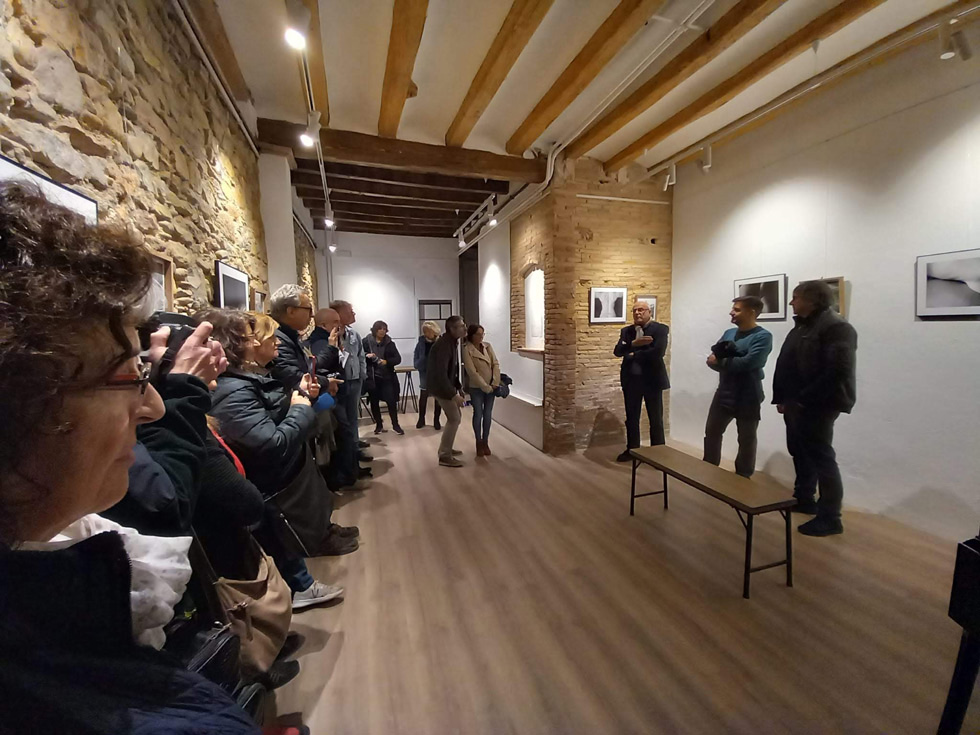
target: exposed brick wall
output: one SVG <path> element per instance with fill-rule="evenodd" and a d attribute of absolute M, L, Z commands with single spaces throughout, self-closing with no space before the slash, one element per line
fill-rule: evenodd
<path fill-rule="evenodd" d="M 612 352 L 622 325 L 590 325 L 589 320 L 589 288 L 596 286 L 626 286 L 629 303 L 640 293 L 657 295 L 657 321 L 670 324 L 671 246 L 671 206 L 578 198 L 585 193 L 671 202 L 670 196 L 649 182 L 624 186 L 605 180 L 598 162 L 582 158 L 571 171 L 562 171 L 556 178 L 549 197 L 512 223 L 512 275 L 531 257 L 539 258 L 545 271 L 546 295 L 546 333 L 544 387 L 545 450 L 553 454 L 598 444 L 625 443 L 623 398 L 619 385 L 619 361 Z M 523 279 L 512 277 L 512 335 L 523 341 Z M 665 421 L 669 421 L 669 393 L 665 395 Z M 543 236 L 548 224 L 552 229 L 547 237 Z M 647 433 L 645 417 L 641 428 Z"/>
<path fill-rule="evenodd" d="M 219 258 L 247 272 L 257 288 L 267 291 L 267 258 L 260 212 L 257 159 L 191 45 L 167 0 L 14 0 L 0 8 L 0 148 L 5 155 L 98 201 L 100 220 L 127 224 L 149 249 L 174 260 L 176 307 L 185 312 L 212 300 L 214 261 Z"/>

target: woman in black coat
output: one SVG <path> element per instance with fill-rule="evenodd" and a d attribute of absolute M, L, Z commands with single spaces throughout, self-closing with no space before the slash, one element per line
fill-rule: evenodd
<path fill-rule="evenodd" d="M 372 413 L 376 426 L 374 434 L 385 433 L 379 402 L 383 399 L 387 404 L 393 430 L 400 435 L 405 435 L 398 422 L 398 400 L 399 386 L 395 367 L 401 363 L 401 356 L 396 346 L 388 334 L 388 324 L 379 320 L 373 324 L 370 335 L 363 339 L 363 346 L 367 361 L 367 383 Z"/>

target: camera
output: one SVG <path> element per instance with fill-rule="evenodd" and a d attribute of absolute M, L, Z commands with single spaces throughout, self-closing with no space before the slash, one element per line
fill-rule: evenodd
<path fill-rule="evenodd" d="M 175 356 L 185 341 L 196 329 L 198 325 L 191 317 L 173 312 L 157 311 L 142 325 L 138 329 L 142 357 L 146 359 L 150 346 L 150 336 L 162 327 L 169 327 L 170 331 L 165 351 L 161 359 L 154 364 L 151 374 L 151 382 L 155 382 L 165 376 L 172 369 Z"/>

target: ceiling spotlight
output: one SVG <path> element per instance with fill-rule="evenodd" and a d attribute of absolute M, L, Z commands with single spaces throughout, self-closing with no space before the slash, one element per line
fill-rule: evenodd
<path fill-rule="evenodd" d="M 491 199 L 489 206 L 488 212 L 489 220 L 489 226 L 494 227 L 498 224 L 497 220 L 494 214 L 493 200 Z"/>
<path fill-rule="evenodd" d="M 939 27 L 940 55 L 940 59 L 945 60 L 951 60 L 957 57 L 964 61 L 969 60 L 973 55 L 972 50 L 966 36 L 962 30 L 950 31 L 950 25 L 955 19 L 950 19 L 949 23 L 941 23 Z"/>
<path fill-rule="evenodd" d="M 495 227 L 498 223 L 496 218 L 492 216 L 489 222 L 489 226 L 491 227 Z"/>
<path fill-rule="evenodd" d="M 294 28 L 288 28 L 285 32 L 285 40 L 288 45 L 295 50 L 302 51 L 306 49 L 306 38 L 302 33 Z"/>
<path fill-rule="evenodd" d="M 460 237 L 458 243 L 459 248 L 463 248 L 466 247 L 466 243 L 465 239 L 461 236 Z"/>
<path fill-rule="evenodd" d="M 287 26 L 285 33 L 285 39 L 288 45 L 295 50 L 302 51 L 306 49 L 306 34 L 310 28 L 311 13 L 302 0 L 286 0 Z"/>
<path fill-rule="evenodd" d="M 337 246 L 332 244 L 328 246 L 329 251 L 332 253 L 336 252 L 337 248 Z"/>
<path fill-rule="evenodd" d="M 957 56 L 963 61 L 969 60 L 973 55 L 972 49 L 966 36 L 963 30 L 957 30 L 951 34 L 951 40 Z"/>
<path fill-rule="evenodd" d="M 311 110 L 308 114 L 308 123 L 306 128 L 300 135 L 300 141 L 303 146 L 308 147 L 313 147 L 318 139 L 320 131 L 320 112 L 316 110 Z"/>
<path fill-rule="evenodd" d="M 333 229 L 335 227 L 335 223 L 333 219 L 326 217 L 325 219 L 324 217 L 324 222 L 325 226 L 329 229 Z"/>

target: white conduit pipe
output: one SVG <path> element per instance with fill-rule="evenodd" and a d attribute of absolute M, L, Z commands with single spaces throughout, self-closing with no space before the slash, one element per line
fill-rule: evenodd
<path fill-rule="evenodd" d="M 544 197 L 553 177 L 557 156 L 598 118 L 622 92 L 652 64 L 679 37 L 709 8 L 714 4 L 715 0 L 702 0 L 681 22 L 680 20 L 666 38 L 662 41 L 597 105 L 576 131 L 562 142 L 553 146 L 548 155 L 545 179 L 520 202 L 513 198 L 497 213 L 498 227 L 509 222 L 531 207 Z M 491 230 L 485 229 L 458 251 L 464 252 L 489 234 Z"/>
<path fill-rule="evenodd" d="M 798 99 L 815 90 L 824 84 L 843 76 L 883 55 L 888 53 L 923 35 L 928 33 L 948 22 L 950 18 L 961 18 L 980 9 L 980 0 L 967 7 L 954 10 L 937 19 L 927 17 L 910 27 L 908 31 L 882 47 L 861 54 L 849 62 L 843 62 L 809 79 L 786 92 L 765 105 L 725 126 L 714 133 L 687 147 L 670 157 L 648 168 L 645 178 L 650 178 L 673 167 L 698 151 L 706 148 L 710 151 L 711 146 L 723 139 L 772 112 Z"/>

